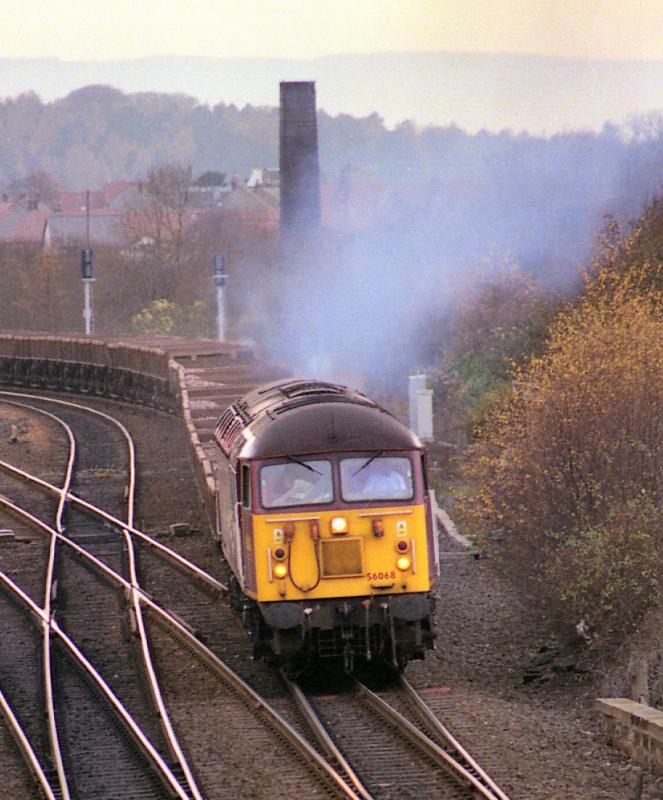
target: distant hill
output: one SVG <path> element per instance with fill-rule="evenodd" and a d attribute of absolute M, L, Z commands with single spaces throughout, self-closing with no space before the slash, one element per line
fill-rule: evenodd
<path fill-rule="evenodd" d="M 277 106 L 280 79 L 316 79 L 320 107 L 331 114 L 346 113 L 361 117 L 377 111 L 389 126 L 408 118 L 420 124 L 457 125 L 473 133 L 482 128 L 495 131 L 505 128 L 546 134 L 584 128 L 599 130 L 607 119 L 616 122 L 663 107 L 663 61 L 624 61 L 571 59 L 511 54 L 405 53 L 330 56 L 311 60 L 215 58 L 168 56 L 132 60 L 71 62 L 54 59 L 0 59 L 0 96 L 5 97 L 32 90 L 45 100 L 53 100 L 87 84 L 107 84 L 128 92 L 184 93 L 209 104 L 224 103 Z"/>

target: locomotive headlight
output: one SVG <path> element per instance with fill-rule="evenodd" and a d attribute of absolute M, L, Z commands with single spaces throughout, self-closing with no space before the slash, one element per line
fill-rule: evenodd
<path fill-rule="evenodd" d="M 340 535 L 348 533 L 348 522 L 346 518 L 342 517 L 333 517 L 330 522 L 330 530 L 333 535 Z"/>
<path fill-rule="evenodd" d="M 398 552 L 403 553 L 407 552 L 409 548 L 409 543 L 405 540 L 402 539 L 397 542 L 396 547 L 398 551 Z"/>
<path fill-rule="evenodd" d="M 282 563 L 276 563 L 273 569 L 274 575 L 277 579 L 282 579 L 286 577 L 288 571 L 286 565 Z"/>
<path fill-rule="evenodd" d="M 407 556 L 400 556 L 397 561 L 397 568 L 402 571 L 406 571 L 410 569 L 411 565 L 411 559 Z"/>

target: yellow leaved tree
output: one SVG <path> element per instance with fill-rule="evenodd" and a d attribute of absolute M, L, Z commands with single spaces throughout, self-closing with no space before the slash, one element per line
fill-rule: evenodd
<path fill-rule="evenodd" d="M 574 626 L 583 621 L 583 628 L 601 642 L 622 638 L 658 600 L 658 592 L 663 586 L 663 293 L 656 277 L 662 266 L 645 262 L 617 270 L 612 263 L 595 272 L 579 301 L 561 313 L 551 327 L 545 352 L 514 372 L 512 393 L 488 417 L 475 444 L 468 450 L 464 463 L 465 473 L 478 490 L 464 505 L 464 512 L 476 529 L 484 534 L 499 531 L 501 562 L 527 589 L 557 611 L 565 625 Z"/>

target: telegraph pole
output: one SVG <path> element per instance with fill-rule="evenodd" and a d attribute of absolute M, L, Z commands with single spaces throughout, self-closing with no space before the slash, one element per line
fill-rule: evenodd
<path fill-rule="evenodd" d="M 93 293 L 92 284 L 95 280 L 94 275 L 93 252 L 90 246 L 90 193 L 87 189 L 86 196 L 86 247 L 81 250 L 81 274 L 84 285 L 84 308 L 83 315 L 85 322 L 85 332 L 86 336 L 90 336 L 94 332 L 93 299 Z"/>
<path fill-rule="evenodd" d="M 226 285 L 228 276 L 225 267 L 225 254 L 216 252 L 213 256 L 213 269 L 214 283 L 216 287 L 217 307 L 217 334 L 219 341 L 225 341 L 225 317 L 224 288 Z"/>

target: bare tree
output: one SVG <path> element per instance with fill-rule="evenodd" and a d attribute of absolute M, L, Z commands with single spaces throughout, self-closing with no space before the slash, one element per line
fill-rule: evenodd
<path fill-rule="evenodd" d="M 51 175 L 43 171 L 35 171 L 21 178 L 15 178 L 6 188 L 3 193 L 13 202 L 25 202 L 44 203 L 48 205 L 54 205 L 57 199 L 60 190 L 56 182 Z"/>
<path fill-rule="evenodd" d="M 190 253 L 186 239 L 186 229 L 192 218 L 189 206 L 189 189 L 192 178 L 192 169 L 175 163 L 150 169 L 144 182 L 139 183 L 139 201 L 127 210 L 123 217 L 124 232 L 129 245 L 127 252 L 141 270 L 141 280 L 146 282 L 149 301 L 171 296 L 179 279 L 179 275 L 190 259 Z"/>
<path fill-rule="evenodd" d="M 71 269 L 70 260 L 55 248 L 34 250 L 22 266 L 19 280 L 17 307 L 19 328 L 57 332 L 80 330 L 82 303 L 80 283 L 76 269 Z"/>

